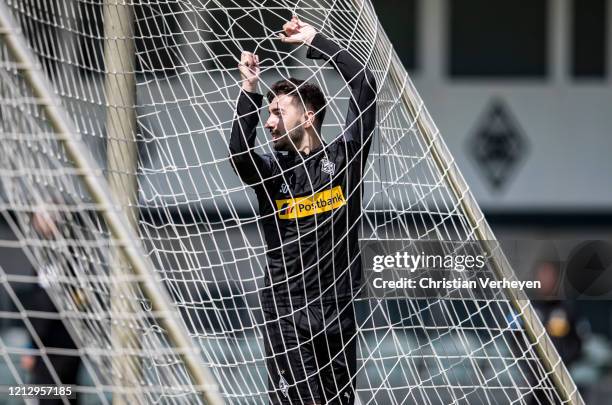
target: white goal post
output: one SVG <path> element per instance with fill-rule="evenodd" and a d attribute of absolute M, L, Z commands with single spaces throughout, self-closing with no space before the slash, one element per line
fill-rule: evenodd
<path fill-rule="evenodd" d="M 268 381 L 268 321 L 262 312 L 261 292 L 265 289 L 268 248 L 255 193 L 232 171 L 228 145 L 241 83 L 237 66 L 241 49 L 259 54 L 261 66 L 260 91 L 266 94 L 275 80 L 299 77 L 317 85 L 325 93 L 327 114 L 321 133 L 328 146 L 342 135 L 351 90 L 332 64 L 306 58 L 307 45 L 292 47 L 277 39 L 283 22 L 297 15 L 364 64 L 376 79 L 376 128 L 363 174 L 363 207 L 359 225 L 360 239 L 405 241 L 452 240 L 463 244 L 479 243 L 492 259 L 487 270 L 492 279 L 514 278 L 512 270 L 424 104 L 384 32 L 369 0 L 168 0 L 160 1 L 86 0 L 4 0 L 0 6 L 0 203 L 2 216 L 18 240 L 0 239 L 0 249 L 23 249 L 34 270 L 26 275 L 0 264 L 0 288 L 13 312 L 0 307 L 0 317 L 25 329 L 33 348 L 14 347 L 0 332 L 0 361 L 17 385 L 25 382 L 17 357 L 32 354 L 58 377 L 52 355 L 78 356 L 89 379 L 76 389 L 102 403 L 118 402 L 151 403 L 264 403 L 300 382 Z M 429 404 L 565 403 L 584 402 L 525 294 L 503 289 L 486 296 L 386 299 L 357 296 L 349 304 L 355 313 L 356 333 L 344 337 L 356 345 L 355 385 L 348 388 L 360 404 L 424 403 Z M 31 319 L 61 319 L 78 347 L 74 350 L 47 347 Z M 29 310 L 19 292 L 42 283 L 58 311 Z M 267 106 L 263 103 L 255 152 L 271 153 L 273 145 L 263 130 Z M 50 220 L 47 234 L 34 224 L 36 214 Z M 286 353 L 295 348 L 283 343 Z"/>
<path fill-rule="evenodd" d="M 192 343 L 182 322 L 178 321 L 178 315 L 172 306 L 166 292 L 155 277 L 152 264 L 148 262 L 128 224 L 131 217 L 123 212 L 129 209 L 129 205 L 122 206 L 121 211 L 113 207 L 124 198 L 118 193 L 127 191 L 118 186 L 113 193 L 105 180 L 100 178 L 101 170 L 82 141 L 75 137 L 77 133 L 70 118 L 66 116 L 55 94 L 48 85 L 39 64 L 31 57 L 27 44 L 20 35 L 20 27 L 14 23 L 5 4 L 0 4 L 0 30 L 7 57 L 6 63 L 14 62 L 13 66 L 22 75 L 27 93 L 20 95 L 32 97 L 34 106 L 39 108 L 49 129 L 57 138 L 58 146 L 65 150 L 66 157 L 72 161 L 75 168 L 81 172 L 80 178 L 93 203 L 99 206 L 98 212 L 106 223 L 110 240 L 117 251 L 116 256 L 110 263 L 117 268 L 110 274 L 105 275 L 118 279 L 112 283 L 115 295 L 111 296 L 114 316 L 118 317 L 118 329 L 124 328 L 124 321 L 138 311 L 137 303 L 121 302 L 133 292 L 123 287 L 120 276 L 134 274 L 135 288 L 142 289 L 142 293 L 150 302 L 152 312 L 159 313 L 157 321 L 167 334 L 170 341 L 177 346 L 177 355 L 182 358 L 195 389 L 202 392 L 202 397 L 210 404 L 221 404 L 216 384 L 206 368 L 198 361 L 199 353 Z M 129 374 L 135 371 L 123 369 L 122 383 L 137 384 L 138 380 L 130 378 Z M 136 349 L 133 342 L 125 341 L 120 347 L 112 346 L 115 350 Z M 118 17 L 127 6 L 120 6 L 116 3 L 113 17 Z M 46 210 L 48 201 L 44 197 L 38 204 Z M 109 87 L 109 93 L 122 89 Z M 125 18 L 122 23 L 131 23 L 131 19 Z M 120 92 L 119 101 L 123 100 Z M 5 89 L 10 93 L 11 89 Z"/>

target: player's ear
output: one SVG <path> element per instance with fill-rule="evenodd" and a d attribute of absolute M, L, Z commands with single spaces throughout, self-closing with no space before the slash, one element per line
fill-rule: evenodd
<path fill-rule="evenodd" d="M 310 128 L 314 126 L 315 116 L 314 112 L 310 110 L 306 110 L 308 111 L 305 111 L 305 119 L 306 117 L 304 124 L 303 123 L 304 128 Z"/>

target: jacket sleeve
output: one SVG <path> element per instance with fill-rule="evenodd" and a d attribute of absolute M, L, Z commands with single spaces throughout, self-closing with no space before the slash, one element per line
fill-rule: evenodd
<path fill-rule="evenodd" d="M 263 98 L 262 94 L 252 93 L 241 90 L 237 104 L 236 113 L 233 121 L 229 144 L 230 160 L 235 171 L 244 182 L 250 185 L 256 185 L 264 181 L 272 175 L 273 165 L 273 160 L 271 154 L 258 154 L 253 150 L 256 137 L 256 129 L 259 118 L 258 110 L 261 106 Z"/>
<path fill-rule="evenodd" d="M 348 111 L 345 122 L 344 138 L 348 141 L 354 141 L 363 144 L 367 155 L 376 123 L 376 95 L 377 91 L 375 79 L 371 71 L 346 50 L 341 48 L 338 44 L 330 40 L 318 32 L 311 42 L 307 57 L 313 59 L 321 59 L 331 62 L 349 86 L 351 94 Z"/>

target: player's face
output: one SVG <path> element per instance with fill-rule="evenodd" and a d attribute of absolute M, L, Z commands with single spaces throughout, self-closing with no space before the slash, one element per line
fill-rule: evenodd
<path fill-rule="evenodd" d="M 557 287 L 558 281 L 558 269 L 555 264 L 547 262 L 540 264 L 536 270 L 536 275 L 537 279 L 541 282 L 541 287 L 539 293 L 545 296 L 553 296 Z"/>
<path fill-rule="evenodd" d="M 298 149 L 305 135 L 304 124 L 305 119 L 304 112 L 294 100 L 293 96 L 279 95 L 273 99 L 269 106 L 270 115 L 265 124 L 265 128 L 269 130 L 271 135 L 274 148 L 279 151 L 286 151 Z"/>

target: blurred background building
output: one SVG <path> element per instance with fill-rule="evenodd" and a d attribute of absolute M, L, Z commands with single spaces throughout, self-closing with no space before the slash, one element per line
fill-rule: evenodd
<path fill-rule="evenodd" d="M 608 239 L 612 234 L 612 69 L 612 0 L 373 0 L 380 20 L 432 115 L 466 179 L 499 239 L 572 240 Z M 594 299 L 571 302 L 572 314 L 567 320 L 581 340 L 581 352 L 572 362 L 571 371 L 577 383 L 583 390 L 587 403 L 598 404 L 610 403 L 612 387 L 612 301 Z M 172 52 L 164 52 L 168 44 L 194 43 L 194 38 L 175 38 L 171 33 L 181 22 L 171 18 L 161 23 L 149 25 L 152 31 L 140 35 L 151 38 L 137 41 L 137 49 L 163 49 L 148 64 L 162 75 L 171 75 L 176 63 Z M 12 248 L 2 248 L 0 266 L 8 271 L 31 273 L 31 267 L 17 245 Z M 0 316 L 0 344 L 11 345 L 11 339 L 20 339 L 18 322 Z M 93 37 L 82 42 L 90 58 L 82 62 L 94 68 L 100 59 L 101 43 Z M 0 311 L 14 310 L 6 291 L 0 291 Z M 11 231 L 4 220 L 0 218 L 0 240 L 12 239 Z M 84 5 L 92 17 L 84 25 L 101 20 L 99 8 Z M 149 165 L 162 164 L 151 153 Z M 30 29 L 48 30 L 53 28 L 41 25 Z M 58 66 L 47 66 L 48 71 L 57 73 Z M 612 263 L 601 264 L 612 273 Z M 561 262 L 566 259 L 566 253 L 559 252 Z M 0 384 L 4 371 L 0 360 Z M 139 16 L 158 20 L 160 15 L 152 16 Z M 82 70 L 84 77 L 92 74 Z"/>
<path fill-rule="evenodd" d="M 374 3 L 382 23 L 423 98 L 466 179 L 499 239 L 563 239 L 572 240 L 609 239 L 612 229 L 612 189 L 609 177 L 612 172 L 612 109 L 612 2 L 605 0 L 525 0 L 511 1 L 455 0 L 400 1 L 384 0 Z M 612 316 L 612 301 L 596 299 L 569 301 L 574 313 L 573 321 L 583 342 L 581 354 L 569 367 L 588 404 L 610 403 Z M 562 262 L 570 252 L 559 252 Z M 608 262 L 602 264 L 609 273 L 612 269 Z"/>

